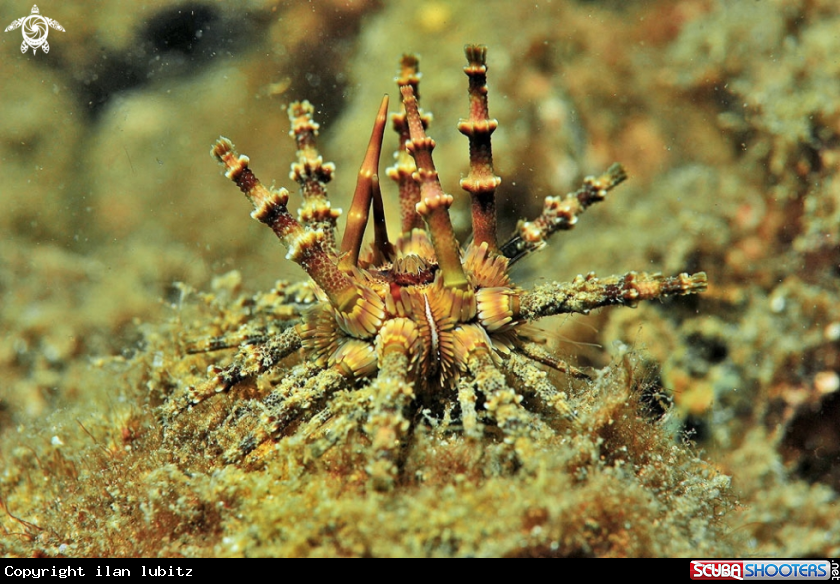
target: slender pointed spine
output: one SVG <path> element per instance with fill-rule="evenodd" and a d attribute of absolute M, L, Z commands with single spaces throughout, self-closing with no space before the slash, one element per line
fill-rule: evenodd
<path fill-rule="evenodd" d="M 354 195 L 347 218 L 347 223 L 341 245 L 341 259 L 338 267 L 346 270 L 357 266 L 359 254 L 372 203 L 374 207 L 375 249 L 381 258 L 392 254 L 384 222 L 384 214 L 378 176 L 378 171 L 385 125 L 387 117 L 388 96 L 384 95 L 374 125 L 364 159 L 359 171 Z"/>

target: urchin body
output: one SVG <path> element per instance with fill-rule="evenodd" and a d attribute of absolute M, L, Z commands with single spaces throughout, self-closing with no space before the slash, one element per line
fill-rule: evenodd
<path fill-rule="evenodd" d="M 610 304 L 633 305 L 640 300 L 695 293 L 706 288 L 705 274 L 666 276 L 633 273 L 602 279 L 591 275 L 566 283 L 549 283 L 527 292 L 517 287 L 509 277 L 509 265 L 542 247 L 554 231 L 573 228 L 578 216 L 626 178 L 618 164 L 599 177 L 587 177 L 582 188 L 564 197 L 547 197 L 542 215 L 532 222 L 521 222 L 515 234 L 500 246 L 496 240 L 495 191 L 501 181 L 493 172 L 490 137 L 497 125 L 487 111 L 486 48 L 468 45 L 466 74 L 469 78 L 470 116 L 458 125 L 470 141 L 470 173 L 460 184 L 472 198 L 473 240 L 464 250 L 455 239 L 448 210 L 454 198 L 443 192 L 431 155 L 435 142 L 424 133 L 428 122 L 417 104 L 417 59 L 404 56 L 399 82 L 404 110 L 392 118 L 402 144 L 389 174 L 398 184 L 402 217 L 401 234 L 393 244 L 388 238 L 378 177 L 378 165 L 389 100 L 383 99 L 362 167 L 340 248 L 333 233 L 338 212 L 329 206 L 325 187 L 333 172 L 332 164 L 324 164 L 314 144 L 318 129 L 307 101 L 288 108 L 299 153 L 290 175 L 300 184 L 303 203 L 296 219 L 287 211 L 288 191 L 265 188 L 249 168 L 249 158 L 236 154 L 230 141 L 221 137 L 211 152 L 255 206 L 252 216 L 269 226 L 288 247 L 288 257 L 302 266 L 315 283 L 319 301 L 301 316 L 299 323 L 262 343 L 241 348 L 234 362 L 172 404 L 177 412 L 275 366 L 283 358 L 301 348 L 306 361 L 288 375 L 260 405 L 260 424 L 226 455 L 229 460 L 241 459 L 266 440 L 287 434 L 289 426 L 308 436 L 329 423 L 333 428 L 329 444 L 360 427 L 370 442 L 368 471 L 378 485 L 390 485 L 397 476 L 399 453 L 422 407 L 435 400 L 449 417 L 457 417 L 465 435 L 479 438 L 487 425 L 497 427 L 509 444 L 532 438 L 542 425 L 539 414 L 522 406 L 523 390 L 535 396 L 541 407 L 571 419 L 563 394 L 548 382 L 538 363 L 578 377 L 584 375 L 557 359 L 532 339 L 531 322 L 557 313 L 583 313 Z M 374 242 L 366 254 L 361 253 L 362 236 L 373 211 Z M 506 381 L 511 377 L 521 380 L 523 389 L 515 392 Z"/>

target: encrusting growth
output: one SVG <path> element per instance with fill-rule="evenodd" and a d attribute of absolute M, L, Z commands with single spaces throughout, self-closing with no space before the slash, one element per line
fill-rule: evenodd
<path fill-rule="evenodd" d="M 318 301 L 292 326 L 260 343 L 244 344 L 230 366 L 214 369 L 211 379 L 171 400 L 170 410 L 174 415 L 273 367 L 282 359 L 300 349 L 306 357 L 254 409 L 261 420 L 224 456 L 230 463 L 242 459 L 267 440 L 283 438 L 289 429 L 308 437 L 316 454 L 359 430 L 369 446 L 366 469 L 378 488 L 388 488 L 399 476 L 400 456 L 415 426 L 432 415 L 447 420 L 473 439 L 491 431 L 518 452 L 545 430 L 550 415 L 575 423 L 563 393 L 551 385 L 538 363 L 580 378 L 587 376 L 558 359 L 536 341 L 530 323 L 554 314 L 582 313 L 611 304 L 631 306 L 642 300 L 702 292 L 706 287 L 705 273 L 667 277 L 642 272 L 597 279 L 593 274 L 565 283 L 548 283 L 526 292 L 510 281 L 509 265 L 542 248 L 554 231 L 573 228 L 579 215 L 627 178 L 623 168 L 616 163 L 603 176 L 586 178 L 580 190 L 563 197 L 547 197 L 543 213 L 531 222 L 520 222 L 515 235 L 499 243 L 496 231 L 495 193 L 502 180 L 494 174 L 491 141 L 497 122 L 488 116 L 486 47 L 467 46 L 465 72 L 469 79 L 469 116 L 457 126 L 469 140 L 469 173 L 460 185 L 470 194 L 474 238 L 464 249 L 456 239 L 449 212 L 454 196 L 444 193 L 433 161 L 434 140 L 425 134 L 430 119 L 419 110 L 417 57 L 404 56 L 398 81 L 404 111 L 391 117 L 400 139 L 396 165 L 387 172 L 398 185 L 402 219 L 400 236 L 390 242 L 385 225 L 378 169 L 389 99 L 382 101 L 363 163 L 341 243 L 336 245 L 335 224 L 339 212 L 331 208 L 325 192 L 334 167 L 324 163 L 315 145 L 318 130 L 309 102 L 296 102 L 288 108 L 299 155 L 290 175 L 299 183 L 303 203 L 296 219 L 287 209 L 289 191 L 265 188 L 250 169 L 248 157 L 237 154 L 229 140 L 220 137 L 211 152 L 254 205 L 253 217 L 269 226 L 288 249 L 287 257 L 302 266 L 315 284 Z M 372 208 L 375 238 L 370 250 L 362 250 L 362 239 Z M 523 381 L 516 390 L 508 384 L 511 378 Z"/>

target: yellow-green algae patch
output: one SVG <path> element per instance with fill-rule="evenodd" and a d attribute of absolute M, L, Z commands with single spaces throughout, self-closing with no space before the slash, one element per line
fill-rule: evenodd
<path fill-rule="evenodd" d="M 223 360 L 224 353 L 184 354 L 191 340 L 235 326 L 256 325 L 266 315 L 252 309 L 278 293 L 247 297 L 236 293 L 237 278 L 218 279 L 215 294 L 196 294 L 185 288 L 170 323 L 160 326 L 143 325 L 142 348 L 130 357 L 101 361 L 84 373 L 86 382 L 110 390 L 109 403 L 98 411 L 60 410 L 47 417 L 44 425 L 20 429 L 19 446 L 7 450 L 2 492 L 9 513 L 3 521 L 5 553 L 13 555 L 126 556 L 352 555 L 611 556 L 725 555 L 733 549 L 722 519 L 733 503 L 728 479 L 667 432 L 665 421 L 641 402 L 651 378 L 635 354 L 627 353 L 589 381 L 553 380 L 569 392 L 580 430 L 553 423 L 556 433 L 515 452 L 500 439 L 470 440 L 433 419 L 418 421 L 394 490 L 376 493 L 364 469 L 367 438 L 359 432 L 317 457 L 308 441 L 292 433 L 255 451 L 240 465 L 224 465 L 219 454 L 247 421 L 247 406 L 283 375 L 282 370 L 213 398 L 170 420 L 163 414 L 165 401 L 176 388 L 203 376 L 205 366 Z"/>

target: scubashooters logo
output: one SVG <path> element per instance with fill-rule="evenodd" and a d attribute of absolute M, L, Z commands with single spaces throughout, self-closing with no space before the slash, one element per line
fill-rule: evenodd
<path fill-rule="evenodd" d="M 691 566 L 691 579 L 696 580 L 706 580 L 710 579 L 719 580 L 743 580 L 743 562 L 737 561 L 692 561 Z"/>
<path fill-rule="evenodd" d="M 690 570 L 690 579 L 695 580 L 831 580 L 832 569 L 829 560 L 692 560 Z"/>

